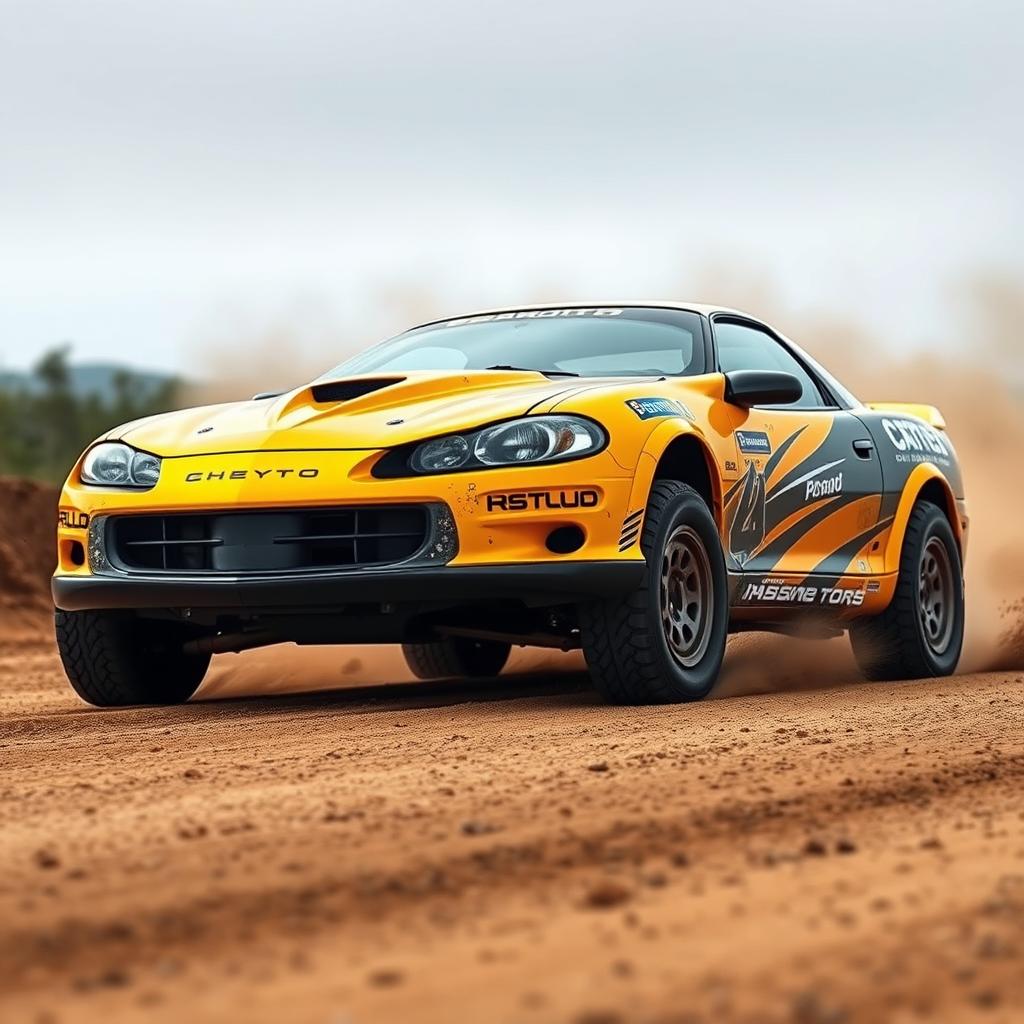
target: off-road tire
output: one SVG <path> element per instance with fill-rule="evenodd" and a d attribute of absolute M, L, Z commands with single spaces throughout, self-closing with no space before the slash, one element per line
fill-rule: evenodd
<path fill-rule="evenodd" d="M 55 614 L 55 630 L 58 649 L 67 678 L 78 695 L 90 704 L 100 707 L 119 707 L 135 705 L 169 705 L 186 702 L 198 688 L 209 666 L 210 655 L 184 655 L 181 647 L 194 634 L 185 627 L 172 622 L 140 619 L 131 612 L 100 610 L 66 612 L 58 609 Z"/>
<path fill-rule="evenodd" d="M 402 650 L 409 668 L 417 678 L 424 680 L 447 678 L 484 678 L 497 676 L 505 666 L 510 652 L 510 644 L 489 640 L 480 640 L 463 637 L 447 637 L 439 641 L 426 643 L 402 643 Z"/>
<path fill-rule="evenodd" d="M 711 511 L 696 490 L 678 481 L 661 480 L 653 484 L 645 513 L 640 545 L 648 565 L 641 586 L 627 595 L 583 604 L 578 608 L 582 649 L 595 686 L 610 703 L 625 704 L 675 703 L 703 699 L 713 688 L 720 672 L 728 629 L 728 579 L 720 537 Z M 678 529 L 687 528 L 702 544 L 707 556 L 711 583 L 708 606 L 707 646 L 697 663 L 685 668 L 672 652 L 662 620 L 662 569 L 668 543 Z"/>
<path fill-rule="evenodd" d="M 887 609 L 879 615 L 852 623 L 850 635 L 853 652 L 865 678 L 875 681 L 940 677 L 951 675 L 956 669 L 962 649 L 965 615 L 962 564 L 959 549 L 947 518 L 940 508 L 928 501 L 918 501 L 911 514 L 902 548 L 898 579 L 893 599 Z M 954 590 L 950 596 L 953 619 L 948 647 L 938 653 L 927 640 L 921 609 L 921 586 L 922 556 L 931 540 L 937 540 L 947 552 Z"/>

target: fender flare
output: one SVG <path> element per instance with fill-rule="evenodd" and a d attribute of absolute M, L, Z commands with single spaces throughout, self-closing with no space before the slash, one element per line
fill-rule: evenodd
<path fill-rule="evenodd" d="M 913 469 L 905 484 L 893 520 L 885 550 L 884 561 L 885 573 L 898 573 L 906 531 L 913 508 L 925 487 L 934 481 L 939 484 L 945 497 L 945 510 L 962 556 L 966 553 L 966 523 L 958 502 L 947 479 L 934 463 L 922 463 Z"/>
<path fill-rule="evenodd" d="M 723 528 L 724 517 L 722 480 L 711 448 L 698 426 L 686 421 L 670 420 L 660 424 L 648 437 L 638 457 L 629 502 L 629 512 L 646 507 L 659 463 L 671 444 L 682 437 L 692 437 L 702 450 L 711 484 L 713 501 L 712 514 L 721 532 Z"/>

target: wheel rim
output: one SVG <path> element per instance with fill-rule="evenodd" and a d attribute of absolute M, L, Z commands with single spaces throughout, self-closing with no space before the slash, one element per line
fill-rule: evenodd
<path fill-rule="evenodd" d="M 920 620 L 925 641 L 932 652 L 941 656 L 949 648 L 952 638 L 955 619 L 955 587 L 953 567 L 947 547 L 938 537 L 932 537 L 927 542 L 922 553 L 919 574 L 919 608 Z"/>
<path fill-rule="evenodd" d="M 687 526 L 680 526 L 669 537 L 663 553 L 660 594 L 661 615 L 665 639 L 674 658 L 683 668 L 692 668 L 701 661 L 709 646 L 713 614 L 713 580 L 710 559 L 703 543 L 693 529 Z"/>

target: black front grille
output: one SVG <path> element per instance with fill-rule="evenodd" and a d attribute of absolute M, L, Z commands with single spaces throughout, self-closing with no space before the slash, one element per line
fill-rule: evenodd
<path fill-rule="evenodd" d="M 115 567 L 130 571 L 242 573 L 377 566 L 402 562 L 416 554 L 425 545 L 429 527 L 429 513 L 423 505 L 191 514 L 113 516 L 109 521 L 108 550 Z"/>

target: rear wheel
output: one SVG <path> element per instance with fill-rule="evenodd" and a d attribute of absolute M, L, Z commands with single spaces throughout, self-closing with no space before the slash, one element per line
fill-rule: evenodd
<path fill-rule="evenodd" d="M 909 521 L 902 551 L 896 591 L 889 607 L 880 615 L 852 624 L 850 634 L 854 654 L 866 678 L 878 681 L 946 676 L 955 672 L 961 653 L 965 621 L 962 566 L 958 547 L 948 520 L 941 510 L 930 502 L 922 501 L 915 506 Z"/>
<path fill-rule="evenodd" d="M 595 685 L 609 701 L 626 704 L 665 703 L 699 700 L 710 692 L 718 678 L 724 652 L 728 625 L 728 587 L 724 556 L 716 524 L 706 504 L 695 490 L 677 481 L 657 481 L 651 490 L 640 543 L 648 564 L 642 586 L 628 595 L 580 605 L 581 644 Z"/>
<path fill-rule="evenodd" d="M 210 655 L 186 655 L 181 648 L 194 634 L 177 623 L 141 619 L 128 611 L 96 610 L 69 612 L 56 610 L 55 629 L 58 649 L 67 678 L 78 695 L 91 704 L 102 707 L 173 704 L 184 703 L 198 688 L 209 666 Z"/>
<path fill-rule="evenodd" d="M 460 677 L 473 678 L 493 677 L 498 675 L 506 664 L 511 649 L 510 644 L 491 640 L 480 640 L 462 637 L 447 637 L 439 641 L 427 643 L 402 643 L 402 650 L 409 668 L 417 678 L 425 680 Z"/>

